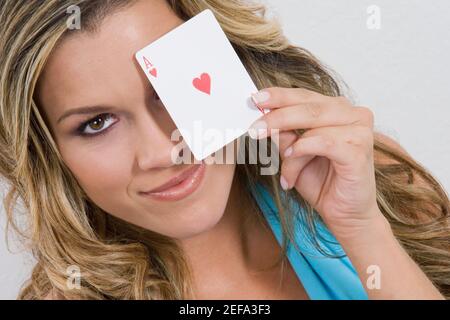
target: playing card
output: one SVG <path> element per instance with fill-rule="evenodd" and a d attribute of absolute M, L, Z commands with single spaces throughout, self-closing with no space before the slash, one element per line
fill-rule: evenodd
<path fill-rule="evenodd" d="M 258 92 L 256 87 L 215 17 L 212 11 L 208 9 L 197 15 L 137 52 L 136 58 L 180 132 L 183 138 L 197 160 L 202 160 L 225 146 L 248 131 L 250 125 L 264 114 L 265 110 L 260 109 L 252 102 L 251 93 Z"/>

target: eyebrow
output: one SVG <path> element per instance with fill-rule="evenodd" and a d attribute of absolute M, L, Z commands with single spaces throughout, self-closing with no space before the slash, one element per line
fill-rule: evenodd
<path fill-rule="evenodd" d="M 112 110 L 114 108 L 107 106 L 87 106 L 89 107 L 84 107 L 74 108 L 67 111 L 57 120 L 57 124 L 58 124 L 65 119 L 70 116 L 78 114 L 89 114 L 107 112 Z"/>

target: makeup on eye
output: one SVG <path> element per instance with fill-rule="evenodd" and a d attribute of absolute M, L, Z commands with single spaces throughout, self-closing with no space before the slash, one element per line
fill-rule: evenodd
<path fill-rule="evenodd" d="M 117 120 L 105 128 L 107 129 L 103 129 L 108 119 L 116 118 L 117 117 L 110 113 L 102 113 L 104 114 L 99 114 L 92 118 L 84 122 L 77 128 L 75 132 L 76 134 L 77 135 L 89 138 L 96 136 L 98 136 L 107 132 L 111 128 L 119 121 Z M 91 127 L 91 129 L 95 132 L 93 133 L 86 133 L 85 130 L 93 123 L 100 126 L 100 128 L 96 129 Z"/>
<path fill-rule="evenodd" d="M 87 137 L 87 138 L 94 137 L 107 132 L 113 126 L 114 126 L 117 121 L 107 127 L 103 130 L 101 130 L 104 126 L 105 121 L 102 119 L 118 118 L 112 114 L 108 112 L 103 112 L 98 114 L 94 117 L 87 120 L 83 122 L 74 130 L 74 134 L 78 136 Z M 96 107 L 80 108 L 70 111 L 61 117 L 58 121 L 59 122 L 71 115 L 78 113 L 86 113 L 91 112 L 97 110 L 105 109 L 106 111 L 107 107 L 100 107 Z M 93 122 L 102 126 L 97 129 L 93 129 L 94 133 L 86 133 L 85 131 Z M 162 103 L 159 97 L 155 90 L 151 90 L 152 99 L 158 103 Z M 99 119 L 101 121 L 95 121 Z"/>

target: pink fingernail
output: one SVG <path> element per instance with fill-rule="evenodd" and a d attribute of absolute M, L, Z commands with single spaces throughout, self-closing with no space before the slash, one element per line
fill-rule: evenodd
<path fill-rule="evenodd" d="M 260 104 L 265 102 L 269 100 L 270 98 L 270 93 L 266 91 L 260 91 L 252 95 L 252 98 L 255 103 L 256 104 Z"/>
<path fill-rule="evenodd" d="M 290 157 L 288 156 L 292 155 L 293 151 L 293 149 L 294 148 L 290 147 L 285 151 L 284 156 L 286 157 Z"/>
<path fill-rule="evenodd" d="M 287 190 L 289 187 L 288 183 L 284 177 L 282 176 L 280 176 L 280 183 L 283 189 L 283 190 Z"/>

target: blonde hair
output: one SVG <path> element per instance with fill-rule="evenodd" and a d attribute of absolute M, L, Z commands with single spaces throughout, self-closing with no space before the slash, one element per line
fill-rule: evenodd
<path fill-rule="evenodd" d="M 22 288 L 19 299 L 41 299 L 53 292 L 66 299 L 185 299 L 193 296 L 189 266 L 179 246 L 174 240 L 130 224 L 108 214 L 92 203 L 62 160 L 52 136 L 40 111 L 33 98 L 36 83 L 52 50 L 67 33 L 67 8 L 71 5 L 78 5 L 83 13 L 82 30 L 94 32 L 105 15 L 135 2 L 124 0 L 49 0 L 43 1 L 5 0 L 0 9 L 0 166 L 0 174 L 6 178 L 10 187 L 4 201 L 8 222 L 23 238 L 37 260 L 30 279 Z M 374 152 L 393 161 L 375 163 L 378 205 L 389 221 L 398 240 L 431 280 L 446 297 L 450 297 L 450 239 L 448 222 L 449 202 L 445 191 L 426 169 L 411 158 L 375 138 Z M 307 50 L 290 44 L 276 21 L 267 19 L 264 6 L 240 0 L 167 0 L 168 4 L 180 18 L 186 20 L 207 8 L 213 11 L 259 89 L 272 86 L 307 88 L 330 96 L 343 95 L 336 76 Z M 261 165 L 237 165 L 236 178 L 242 185 L 253 188 L 258 182 L 268 187 L 279 209 L 283 235 L 283 249 L 279 261 L 284 260 L 287 244 L 292 242 L 294 213 L 289 210 L 278 186 L 279 175 L 263 176 L 259 174 Z M 312 239 L 317 246 L 315 222 L 320 219 L 316 211 L 294 191 L 287 194 L 305 208 L 305 216 Z M 77 265 L 82 273 L 80 290 L 70 290 L 67 286 L 67 267 Z M 28 225 L 24 229 L 16 223 L 16 208 L 19 198 L 26 208 Z"/>

